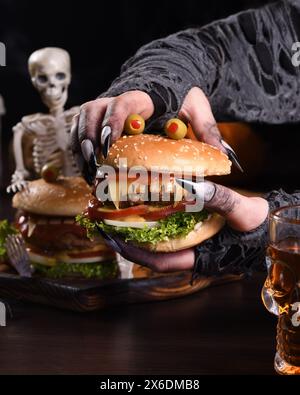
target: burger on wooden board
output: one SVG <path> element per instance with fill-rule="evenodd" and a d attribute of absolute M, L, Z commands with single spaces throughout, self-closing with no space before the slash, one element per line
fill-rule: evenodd
<path fill-rule="evenodd" d="M 37 272 L 49 277 L 74 277 L 103 279 L 116 277 L 118 273 L 114 252 L 107 247 L 99 235 L 92 240 L 86 237 L 86 230 L 76 223 L 75 216 L 84 210 L 88 202 L 92 198 L 91 189 L 82 178 L 78 177 L 60 178 L 52 182 L 47 182 L 43 179 L 29 182 L 27 188 L 15 195 L 13 199 L 13 207 L 18 209 L 18 216 L 17 227 L 25 239 L 30 259 Z"/>
<path fill-rule="evenodd" d="M 108 180 L 108 187 L 111 197 L 106 202 L 98 196 L 91 200 L 85 213 L 78 219 L 81 224 L 87 228 L 90 234 L 96 234 L 100 228 L 107 233 L 121 237 L 127 242 L 135 244 L 142 248 L 158 252 L 174 252 L 195 246 L 217 234 L 225 223 L 224 219 L 218 214 L 204 210 L 193 212 L 187 210 L 188 203 L 186 193 L 177 194 L 175 176 L 182 170 L 186 178 L 194 179 L 200 173 L 205 177 L 226 175 L 231 172 L 231 163 L 227 156 L 216 148 L 204 143 L 187 139 L 173 140 L 161 136 L 146 134 L 123 136 L 111 147 L 108 157 L 102 161 L 103 166 L 113 167 L 117 175 L 116 181 Z M 156 201 L 137 199 L 128 192 L 127 198 L 120 201 L 118 191 L 121 183 L 119 175 L 124 171 L 124 160 L 125 158 L 128 173 L 127 186 L 129 192 L 131 184 L 137 180 L 129 178 L 129 169 L 140 167 L 148 171 L 148 176 L 141 182 L 143 189 L 149 192 L 148 197 L 155 191 L 161 197 L 164 190 L 169 192 L 169 201 Z M 93 194 L 97 196 L 99 183 L 104 181 L 97 176 Z M 153 183 L 151 172 L 155 168 L 157 172 L 158 182 Z M 163 174 L 170 175 L 167 185 L 164 179 Z M 190 169 L 188 174 L 185 169 Z"/>

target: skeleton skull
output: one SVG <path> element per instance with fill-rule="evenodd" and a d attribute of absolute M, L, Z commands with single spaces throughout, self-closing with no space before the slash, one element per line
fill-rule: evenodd
<path fill-rule="evenodd" d="M 270 312 L 276 315 L 280 315 L 280 311 L 286 307 L 284 306 L 292 306 L 296 302 L 300 302 L 299 294 L 300 296 L 300 279 L 297 273 L 294 272 L 291 267 L 281 262 L 272 262 L 269 256 L 267 258 L 268 276 L 263 289 L 262 295 L 265 306 Z"/>
<path fill-rule="evenodd" d="M 279 249 L 269 248 L 267 256 L 268 276 L 262 291 L 262 297 L 265 307 L 272 313 L 278 316 L 277 335 L 277 351 L 274 365 L 277 372 L 281 374 L 300 374 L 300 306 L 300 282 L 299 255 L 295 252 L 291 251 L 297 251 L 297 242 L 289 240 L 290 244 L 296 249 L 287 252 Z M 272 240 L 272 227 L 270 232 Z"/>
<path fill-rule="evenodd" d="M 67 99 L 68 93 L 68 87 L 71 81 L 71 72 L 70 57 L 67 51 L 60 48 L 48 47 L 35 51 L 30 57 L 28 63 L 29 71 L 33 85 L 39 92 L 44 103 L 52 113 L 62 111 Z"/>

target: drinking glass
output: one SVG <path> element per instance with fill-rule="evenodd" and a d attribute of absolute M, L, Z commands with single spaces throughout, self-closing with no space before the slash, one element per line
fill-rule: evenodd
<path fill-rule="evenodd" d="M 279 374 L 293 375 L 300 374 L 300 264 L 300 205 L 279 208 L 270 214 L 269 221 L 269 243 L 267 253 L 267 259 L 268 275 L 262 291 L 262 297 L 265 307 L 272 313 L 278 316 L 277 335 L 277 350 L 274 363 L 275 369 Z"/>

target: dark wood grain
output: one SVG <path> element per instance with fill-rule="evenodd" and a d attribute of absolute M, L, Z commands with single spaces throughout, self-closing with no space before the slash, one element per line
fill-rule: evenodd
<path fill-rule="evenodd" d="M 133 279 L 129 280 L 113 280 L 108 282 L 98 281 L 53 280 L 40 278 L 34 278 L 30 279 L 8 274 L 0 274 L 0 298 L 5 299 L 14 299 L 38 303 L 42 304 L 75 311 L 86 312 L 97 310 L 116 305 L 137 303 L 178 298 L 198 292 L 210 286 L 222 284 L 228 282 L 241 280 L 239 276 L 205 277 L 200 278 L 191 285 L 191 272 L 182 272 L 165 275 L 157 275 L 146 278 Z M 12 219 L 13 215 L 10 199 L 7 195 L 2 195 L 0 217 Z"/>
<path fill-rule="evenodd" d="M 39 374 L 156 374 L 273 374 L 273 361 L 275 346 L 276 319 L 265 310 L 260 299 L 260 291 L 265 276 L 259 276 L 252 279 L 212 288 L 185 298 L 170 301 L 130 305 L 103 310 L 85 315 L 34 305 L 12 304 L 14 318 L 8 321 L 8 326 L 0 329 L 0 373 Z"/>
<path fill-rule="evenodd" d="M 170 374 L 274 374 L 273 365 L 276 319 L 265 310 L 260 299 L 260 292 L 265 276 L 261 275 L 254 278 L 207 289 L 184 298 L 152 303 L 144 303 L 114 307 L 85 315 L 34 304 L 25 304 L 22 300 L 9 302 L 13 312 L 13 317 L 5 328 L 0 327 L 0 374 Z M 124 295 L 138 295 L 142 302 L 144 288 L 142 282 L 136 282 L 130 294 L 119 287 L 120 299 Z M 12 216 L 12 212 L 8 210 L 8 200 L 2 196 L 0 202 L 0 218 Z M 112 301 L 108 292 L 106 299 L 108 306 Z M 61 295 L 62 307 L 65 295 Z"/>
<path fill-rule="evenodd" d="M 32 302 L 64 309 L 81 312 L 89 312 L 117 305 L 140 303 L 151 301 L 174 299 L 192 294 L 200 291 L 208 287 L 241 280 L 241 276 L 202 277 L 196 280 L 193 285 L 190 284 L 191 276 L 191 272 L 181 272 L 147 278 L 124 280 L 98 281 L 84 280 L 80 281 L 68 280 L 54 280 L 39 278 L 21 278 L 17 275 L 3 274 L 0 273 L 0 299 L 13 299 Z"/>

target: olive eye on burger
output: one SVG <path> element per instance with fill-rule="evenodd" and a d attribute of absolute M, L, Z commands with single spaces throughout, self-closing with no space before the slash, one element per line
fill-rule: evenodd
<path fill-rule="evenodd" d="M 175 178 L 180 170 L 187 177 L 193 179 L 201 173 L 204 177 L 231 174 L 231 163 L 227 156 L 216 148 L 201 142 L 187 139 L 173 140 L 156 135 L 142 134 L 144 135 L 123 136 L 111 147 L 108 157 L 102 160 L 103 169 L 108 167 L 113 168 L 116 175 L 116 181 L 108 180 L 110 199 L 104 200 L 97 193 L 100 181 L 98 176 L 95 182 L 94 197 L 89 203 L 88 208 L 78 221 L 92 233 L 96 234 L 99 228 L 110 234 L 119 236 L 127 242 L 133 243 L 144 249 L 156 252 L 173 252 L 193 247 L 215 235 L 224 226 L 225 220 L 218 214 L 201 209 L 195 212 L 187 210 L 188 201 L 185 193 L 178 196 L 176 192 Z M 144 180 L 141 189 L 146 189 L 149 193 L 145 195 L 152 198 L 155 187 L 159 199 L 154 201 L 141 199 L 142 193 L 137 200 L 129 193 L 131 182 L 129 175 L 132 168 L 141 168 L 146 169 L 146 181 Z M 128 192 L 125 199 L 120 199 L 119 191 L 121 174 L 124 174 L 124 159 L 126 160 L 127 182 Z M 158 169 L 158 183 L 153 184 L 152 172 L 153 168 Z M 162 199 L 162 191 L 169 191 L 169 200 Z M 164 176 L 166 173 L 170 176 L 166 184 Z M 187 174 L 186 169 L 191 169 Z"/>
<path fill-rule="evenodd" d="M 78 225 L 75 218 L 77 214 L 82 212 L 92 197 L 90 188 L 81 177 L 73 177 L 71 178 L 59 178 L 54 182 L 49 183 L 42 179 L 30 182 L 25 190 L 16 194 L 13 199 L 13 207 L 18 209 L 18 215 L 17 226 L 25 240 L 30 259 L 37 272 L 45 276 L 57 278 L 65 277 L 94 278 L 100 279 L 113 278 L 118 275 L 117 265 L 114 252 L 108 248 L 99 236 L 92 240 L 87 237 L 86 230 Z"/>

